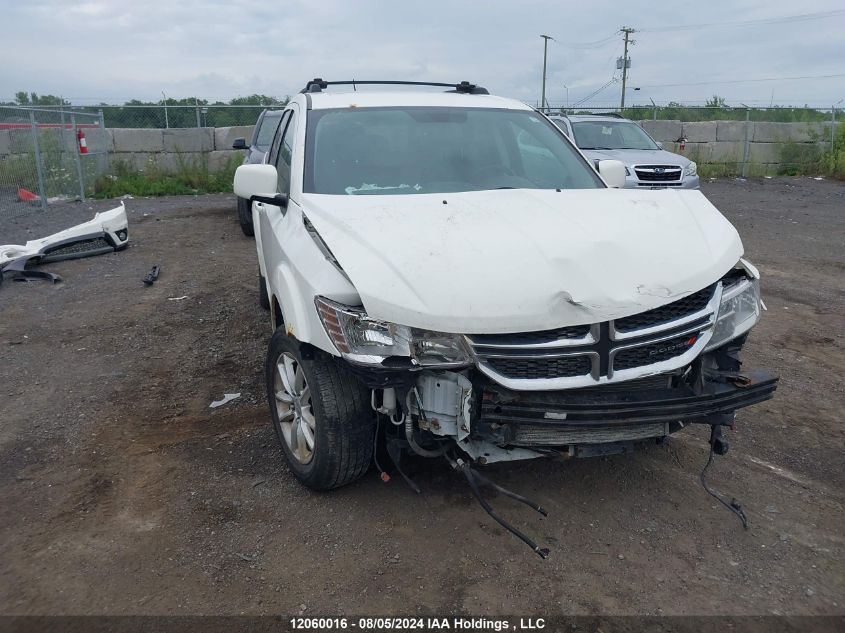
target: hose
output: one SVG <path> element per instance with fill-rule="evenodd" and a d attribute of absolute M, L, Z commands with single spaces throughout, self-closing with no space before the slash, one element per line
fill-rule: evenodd
<path fill-rule="evenodd" d="M 413 421 L 411 415 L 405 415 L 405 432 L 406 438 L 412 450 L 419 455 L 426 457 L 439 457 L 445 454 L 449 447 L 447 444 L 438 450 L 431 450 L 422 448 L 416 441 L 414 437 L 413 426 Z"/>

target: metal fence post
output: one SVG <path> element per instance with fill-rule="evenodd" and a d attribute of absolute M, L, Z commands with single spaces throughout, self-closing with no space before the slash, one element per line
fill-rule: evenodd
<path fill-rule="evenodd" d="M 78 130 L 75 115 L 71 114 L 71 122 L 73 130 L 73 135 L 75 147 L 74 157 L 80 190 L 80 201 L 85 202 L 84 184 L 80 153 L 79 154 L 78 135 Z"/>
<path fill-rule="evenodd" d="M 834 104 L 831 113 L 831 128 L 830 137 L 831 151 L 831 155 L 833 155 L 835 142 L 835 132 L 836 122 L 835 118 L 836 114 L 836 108 Z"/>
<path fill-rule="evenodd" d="M 745 142 L 744 140 L 743 160 L 741 170 L 741 177 L 746 179 L 748 171 L 748 165 L 750 150 L 750 132 L 751 128 L 750 123 L 750 108 L 746 108 Z"/>
<path fill-rule="evenodd" d="M 108 143 L 106 143 L 103 152 L 98 152 L 99 158 L 98 156 L 99 174 L 100 176 L 104 174 L 108 165 Z M 105 135 L 105 130 L 104 113 L 102 109 L 98 109 L 98 121 L 100 130 L 102 130 L 102 134 Z"/>
<path fill-rule="evenodd" d="M 37 178 L 39 191 L 39 195 L 41 206 L 43 210 L 47 210 L 47 201 L 40 150 L 37 125 L 34 112 L 30 109 L 29 114 L 36 167 Z"/>
<path fill-rule="evenodd" d="M 198 128 L 202 128 L 200 114 L 200 109 L 198 103 L 198 101 L 195 97 L 195 104 L 196 122 L 196 126 Z"/>

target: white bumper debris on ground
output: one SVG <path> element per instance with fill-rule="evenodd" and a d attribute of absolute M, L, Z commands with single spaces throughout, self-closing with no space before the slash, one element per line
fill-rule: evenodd
<path fill-rule="evenodd" d="M 50 273 L 41 273 L 27 269 L 27 265 L 98 255 L 124 249 L 128 243 L 128 221 L 125 207 L 122 202 L 119 207 L 96 214 L 92 220 L 69 228 L 41 239 L 28 241 L 23 245 L 0 245 L 0 281 L 5 274 L 13 275 L 20 280 L 34 277 L 51 279 L 55 282 L 61 280 L 57 275 Z"/>

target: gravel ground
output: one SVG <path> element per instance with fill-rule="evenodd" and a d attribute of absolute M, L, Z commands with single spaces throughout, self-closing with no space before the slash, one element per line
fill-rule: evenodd
<path fill-rule="evenodd" d="M 558 614 L 841 614 L 845 611 L 843 421 L 843 263 L 845 188 L 839 183 L 786 179 L 706 182 L 703 192 L 739 227 L 749 258 L 762 268 L 767 312 L 746 346 L 746 365 L 774 368 L 783 376 L 775 400 L 741 411 L 729 456 L 718 459 L 710 475 L 713 486 L 742 500 L 752 523 L 749 532 L 701 490 L 697 477 L 706 459 L 707 429 L 692 427 L 667 445 L 631 455 L 565 462 L 539 460 L 486 467 L 490 477 L 541 502 L 550 512 L 547 520 L 500 496 L 498 510 L 554 550 L 549 561 L 541 560 L 482 513 L 464 483 L 439 462 L 417 464 L 416 479 L 424 492 L 417 497 L 397 478 L 385 485 L 373 471 L 356 484 L 325 495 L 304 489 L 287 470 L 270 426 L 262 383 L 262 364 L 270 330 L 266 314 L 257 305 L 255 246 L 239 232 L 231 195 L 128 200 L 131 246 L 124 252 L 45 266 L 66 279 L 58 285 L 4 283 L 0 288 L 0 508 L 0 614 L 290 614 L 323 615 L 391 613 Z M 43 237 L 116 205 L 109 201 L 61 206 L 23 218 L 0 218 L 0 243 Z M 159 281 L 148 289 L 139 281 L 154 263 L 162 267 Z M 225 392 L 242 392 L 242 397 L 216 410 L 208 406 Z"/>

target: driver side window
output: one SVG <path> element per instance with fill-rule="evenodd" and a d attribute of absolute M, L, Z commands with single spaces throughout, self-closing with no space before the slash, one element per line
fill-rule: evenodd
<path fill-rule="evenodd" d="M 291 111 L 285 111 L 277 127 L 267 156 L 264 162 L 270 165 L 275 165 L 277 160 L 281 139 L 284 132 L 286 124 L 290 117 Z"/>
<path fill-rule="evenodd" d="M 297 121 L 295 112 L 292 112 L 285 130 L 282 136 L 278 151 L 278 155 L 276 159 L 276 167 L 278 175 L 278 193 L 290 194 L 290 188 L 292 157 L 293 144 Z"/>

